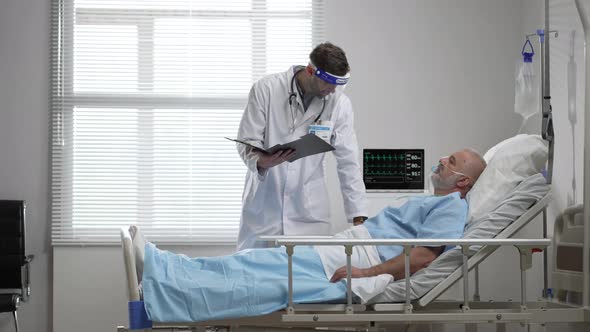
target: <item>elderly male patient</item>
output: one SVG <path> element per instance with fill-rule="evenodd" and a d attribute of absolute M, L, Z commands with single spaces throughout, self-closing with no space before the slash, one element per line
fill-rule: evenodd
<path fill-rule="evenodd" d="M 160 322 L 185 322 L 251 316 L 266 314 L 286 307 L 288 300 L 288 281 L 287 254 L 284 248 L 247 249 L 228 256 L 191 258 L 158 249 L 151 243 L 147 242 L 137 227 L 131 225 L 130 230 L 136 257 L 138 278 L 149 319 Z M 482 157 L 474 150 L 465 149 L 440 159 L 431 176 L 435 195 L 412 197 L 399 208 L 386 207 L 377 215 L 336 235 L 340 238 L 409 239 L 421 238 L 454 239 L 462 236 L 467 214 L 467 204 L 464 198 L 486 166 Z M 327 302 L 342 301 L 346 299 L 346 270 L 344 266 L 346 259 L 343 247 L 311 246 L 296 246 L 293 258 L 293 299 L 295 303 Z M 384 278 L 404 279 L 404 260 L 401 246 L 354 246 L 353 261 L 352 284 Z M 410 272 L 414 273 L 427 266 L 444 251 L 444 247 L 415 247 L 410 254 Z"/>

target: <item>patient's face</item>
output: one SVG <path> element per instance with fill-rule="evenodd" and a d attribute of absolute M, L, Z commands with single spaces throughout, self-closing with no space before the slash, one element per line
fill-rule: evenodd
<path fill-rule="evenodd" d="M 447 176 L 445 177 L 440 175 L 442 174 L 439 173 L 432 173 L 431 176 L 431 180 L 432 184 L 435 189 L 439 189 L 446 190 L 454 188 L 457 182 L 460 178 L 460 175 L 456 174 L 452 174 L 451 176 Z"/>
<path fill-rule="evenodd" d="M 460 180 L 462 176 L 469 177 L 464 172 L 465 165 L 470 155 L 464 151 L 458 151 L 449 156 L 443 157 L 439 160 L 439 164 L 435 171 L 431 175 L 431 180 L 435 188 L 440 189 L 450 189 L 455 187 L 456 183 Z"/>

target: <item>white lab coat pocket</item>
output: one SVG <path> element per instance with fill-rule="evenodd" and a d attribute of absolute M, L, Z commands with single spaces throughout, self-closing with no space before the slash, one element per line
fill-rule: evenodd
<path fill-rule="evenodd" d="M 330 222 L 330 205 L 327 192 L 327 189 L 323 178 L 321 178 L 304 185 L 304 210 L 302 214 L 306 216 L 305 221 L 308 222 Z"/>
<path fill-rule="evenodd" d="M 264 207 L 264 202 L 266 198 L 266 191 L 265 184 L 253 177 L 251 177 L 245 186 L 243 194 L 244 195 L 243 200 L 244 210 L 248 211 L 252 213 L 261 213 Z"/>

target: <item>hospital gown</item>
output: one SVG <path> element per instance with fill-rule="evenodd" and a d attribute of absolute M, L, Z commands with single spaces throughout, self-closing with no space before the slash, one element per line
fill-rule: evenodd
<path fill-rule="evenodd" d="M 372 238 L 397 239 L 456 239 L 462 236 L 467 216 L 468 208 L 466 201 L 460 197 L 460 193 L 456 192 L 445 196 L 421 196 L 413 197 L 400 207 L 387 207 L 374 217 L 366 220 L 364 224 Z M 403 246 L 377 246 L 382 263 L 403 253 Z"/>
<path fill-rule="evenodd" d="M 158 249 L 149 242 L 145 248 L 145 259 L 142 285 L 146 310 L 151 320 L 161 322 L 187 322 L 262 315 L 287 307 L 288 302 L 288 266 L 285 248 L 248 249 L 229 256 L 198 258 L 190 258 Z M 376 216 L 365 221 L 365 226 L 373 238 L 461 238 L 467 212 L 467 204 L 456 193 L 440 197 L 430 196 L 413 198 L 399 208 L 388 207 Z M 294 293 L 294 303 L 301 303 L 345 301 L 346 297 L 346 287 L 344 281 L 330 283 L 319 254 L 314 248 L 297 246 L 293 257 Z M 391 246 L 379 246 L 378 251 L 382 261 L 397 256 L 402 250 Z"/>

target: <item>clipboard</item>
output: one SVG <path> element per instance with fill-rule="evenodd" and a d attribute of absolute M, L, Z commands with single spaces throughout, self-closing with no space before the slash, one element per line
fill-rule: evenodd
<path fill-rule="evenodd" d="M 232 141 L 246 145 L 261 152 L 269 154 L 273 154 L 278 151 L 292 149 L 296 151 L 295 156 L 287 161 L 292 162 L 305 157 L 335 150 L 334 147 L 317 136 L 313 134 L 308 134 L 296 140 L 283 144 L 278 144 L 268 149 L 264 149 L 243 141 L 226 137 L 225 138 Z"/>

